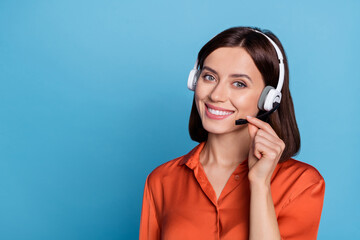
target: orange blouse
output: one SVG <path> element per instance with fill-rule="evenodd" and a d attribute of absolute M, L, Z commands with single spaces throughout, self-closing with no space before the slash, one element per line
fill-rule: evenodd
<path fill-rule="evenodd" d="M 199 155 L 205 144 L 204 141 L 187 154 L 183 156 L 162 164 L 150 173 L 146 180 L 144 192 L 140 226 L 140 240 L 155 240 L 159 239 L 172 240 L 211 240 L 215 239 L 230 240 L 249 240 L 249 214 L 250 194 L 248 176 L 248 167 L 247 160 L 240 163 L 228 180 L 218 199 L 199 161 Z M 277 165 L 272 176 L 271 185 L 271 191 L 280 232 L 282 239 L 307 240 L 316 239 L 322 208 L 325 189 L 324 179 L 314 167 L 291 158 L 284 162 Z"/>

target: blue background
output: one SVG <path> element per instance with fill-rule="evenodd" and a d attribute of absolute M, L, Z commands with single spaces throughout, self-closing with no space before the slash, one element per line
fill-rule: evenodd
<path fill-rule="evenodd" d="M 146 177 L 156 166 L 186 153 L 197 144 L 188 137 L 187 127 L 193 93 L 186 89 L 187 76 L 195 61 L 197 53 L 210 38 L 224 29 L 235 26 L 255 26 L 272 30 L 281 40 L 287 53 L 290 65 L 291 89 L 302 140 L 301 152 L 296 158 L 311 164 L 317 168 L 326 180 L 326 194 L 318 239 L 360 239 L 358 199 L 360 195 L 359 158 L 357 152 L 360 143 L 359 110 L 360 75 L 359 71 L 360 1 L 238 1 L 168 1 L 164 0 L 142 1 L 94 1 L 54 0 L 12 1 L 0 0 L 0 239 L 137 239 L 143 190 Z"/>

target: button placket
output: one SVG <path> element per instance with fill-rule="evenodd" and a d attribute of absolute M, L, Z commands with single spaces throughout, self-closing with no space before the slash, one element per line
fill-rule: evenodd
<path fill-rule="evenodd" d="M 218 206 L 216 206 L 216 213 L 217 227 L 217 234 L 219 240 L 220 238 L 220 218 L 219 214 L 220 214 Z"/>

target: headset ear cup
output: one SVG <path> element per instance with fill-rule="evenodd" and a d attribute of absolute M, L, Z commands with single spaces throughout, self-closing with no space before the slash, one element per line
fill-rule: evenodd
<path fill-rule="evenodd" d="M 188 80 L 188 84 L 187 85 L 189 90 L 190 90 L 194 91 L 196 86 L 197 78 L 198 80 L 199 70 L 195 69 L 192 69 L 189 74 Z"/>
<path fill-rule="evenodd" d="M 269 92 L 273 89 L 275 90 L 275 88 L 271 86 L 266 86 L 263 90 L 260 96 L 258 103 L 258 108 L 261 110 L 265 110 L 264 105 L 265 107 L 265 103 L 268 99 L 267 98 Z"/>
<path fill-rule="evenodd" d="M 279 103 L 280 105 L 281 97 L 281 92 L 280 92 L 275 89 L 271 89 L 268 93 L 265 100 L 264 106 L 264 110 L 269 111 L 273 109 L 275 105 L 273 104 Z"/>

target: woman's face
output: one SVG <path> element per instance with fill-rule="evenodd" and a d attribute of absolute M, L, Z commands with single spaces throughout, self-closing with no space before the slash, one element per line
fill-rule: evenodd
<path fill-rule="evenodd" d="M 251 57 L 244 48 L 238 47 L 223 47 L 215 50 L 205 59 L 202 71 L 197 82 L 195 93 L 195 100 L 198 112 L 202 121 L 203 126 L 209 133 L 222 134 L 235 131 L 244 127 L 235 125 L 235 120 L 242 118 L 246 118 L 247 115 L 256 116 L 258 113 L 257 103 L 261 93 L 265 85 L 261 75 Z"/>

